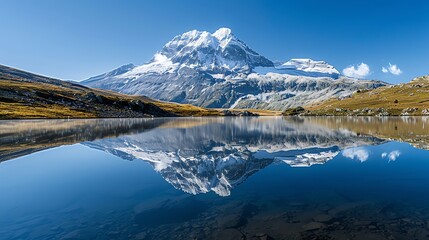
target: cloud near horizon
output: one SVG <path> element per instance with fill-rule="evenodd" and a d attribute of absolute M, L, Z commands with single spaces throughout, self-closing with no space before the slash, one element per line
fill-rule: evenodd
<path fill-rule="evenodd" d="M 346 68 L 342 71 L 345 76 L 356 78 L 360 78 L 359 79 L 367 77 L 370 73 L 370 69 L 368 65 L 362 62 L 358 65 L 352 65 Z"/>
<path fill-rule="evenodd" d="M 391 65 L 393 64 L 389 63 L 389 66 L 384 67 L 383 65 L 382 70 L 382 72 L 385 73 L 390 73 L 394 75 L 398 75 L 402 74 L 402 70 L 395 64 Z"/>

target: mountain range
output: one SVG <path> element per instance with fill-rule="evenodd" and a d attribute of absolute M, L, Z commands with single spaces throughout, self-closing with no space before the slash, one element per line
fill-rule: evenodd
<path fill-rule="evenodd" d="M 175 37 L 170 41 L 147 63 L 139 66 L 128 64 L 109 72 L 88 79 L 82 82 L 63 81 L 0 65 L 0 119 L 19 118 L 71 118 L 173 116 L 278 115 L 283 111 L 283 115 L 363 115 L 368 116 L 429 115 L 429 76 L 419 77 L 406 84 L 392 85 L 380 81 L 355 79 L 344 76 L 333 66 L 324 61 L 317 61 L 310 59 L 293 59 L 283 62 L 275 62 L 257 53 L 240 40 L 228 28 L 222 28 L 213 33 L 202 31 L 191 31 Z"/>
<path fill-rule="evenodd" d="M 345 98 L 359 90 L 367 90 L 389 85 L 385 82 L 370 80 L 358 80 L 341 75 L 339 71 L 325 61 L 317 61 L 310 59 L 293 59 L 283 62 L 275 62 L 259 54 L 238 38 L 227 28 L 221 28 L 213 33 L 194 30 L 176 36 L 163 47 L 149 62 L 138 66 L 131 64 L 124 65 L 114 70 L 85 80 L 81 83 L 87 86 L 116 91 L 122 93 L 136 95 L 143 95 L 160 100 L 181 103 L 185 103 L 208 108 L 248 108 L 278 110 L 313 104 L 332 98 Z"/>

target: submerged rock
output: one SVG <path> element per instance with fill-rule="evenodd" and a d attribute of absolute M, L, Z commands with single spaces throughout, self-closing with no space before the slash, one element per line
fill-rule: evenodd
<path fill-rule="evenodd" d="M 303 225 L 302 228 L 306 231 L 312 231 L 320 229 L 325 227 L 325 224 L 318 222 L 310 222 L 310 223 Z"/>
<path fill-rule="evenodd" d="M 230 215 L 219 217 L 217 221 L 220 228 L 234 228 L 242 226 L 245 222 L 245 219 L 241 216 L 237 214 L 232 214 Z"/>
<path fill-rule="evenodd" d="M 321 214 L 316 216 L 312 219 L 317 222 L 321 222 L 324 223 L 329 222 L 333 220 L 333 217 L 327 214 Z"/>
<path fill-rule="evenodd" d="M 141 232 L 137 234 L 136 233 L 135 238 L 137 240 L 141 240 L 146 239 L 147 235 L 147 233 L 145 232 Z"/>
<path fill-rule="evenodd" d="M 357 221 L 353 223 L 353 225 L 358 226 L 368 226 L 372 224 L 374 222 L 370 221 L 362 220 L 364 221 Z"/>
<path fill-rule="evenodd" d="M 230 228 L 232 229 L 228 229 L 222 230 L 217 233 L 216 234 L 216 239 L 229 240 L 236 240 L 245 239 L 245 237 L 240 231 Z"/>

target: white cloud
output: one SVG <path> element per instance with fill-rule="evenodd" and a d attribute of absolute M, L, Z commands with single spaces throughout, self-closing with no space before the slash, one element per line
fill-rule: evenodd
<path fill-rule="evenodd" d="M 402 74 L 402 70 L 395 64 L 392 65 L 390 62 L 389 65 L 390 66 L 382 67 L 382 72 L 385 73 L 390 73 L 395 75 L 399 75 Z"/>
<path fill-rule="evenodd" d="M 364 63 L 362 63 L 358 65 L 352 65 L 346 68 L 342 71 L 345 76 L 356 78 L 363 78 L 369 75 L 370 73 L 370 69 L 368 65 Z"/>
<path fill-rule="evenodd" d="M 369 153 L 366 149 L 362 148 L 350 148 L 343 150 L 342 153 L 343 156 L 351 159 L 355 159 L 355 158 L 362 162 L 364 162 L 368 159 L 369 155 Z"/>

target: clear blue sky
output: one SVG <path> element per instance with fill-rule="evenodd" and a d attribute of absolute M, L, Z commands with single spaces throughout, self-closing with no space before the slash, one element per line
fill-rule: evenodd
<path fill-rule="evenodd" d="M 174 36 L 193 29 L 214 31 L 220 27 L 230 27 L 234 34 L 244 41 L 254 50 L 273 60 L 287 60 L 291 58 L 309 58 L 328 61 L 340 71 L 350 65 L 364 63 L 370 67 L 370 75 L 366 78 L 383 80 L 394 83 L 408 81 L 413 77 L 429 74 L 429 1 L 406 0 L 402 1 L 367 0 L 353 1 L 318 1 L 314 0 L 272 1 L 265 0 L 257 1 L 248 0 L 244 1 L 220 0 L 209 1 L 185 0 L 128 1 L 50 0 L 2 0 L 0 7 L 0 64 L 6 65 L 62 79 L 81 80 L 128 63 L 141 64 L 147 61 L 167 42 Z M 389 66 L 389 63 L 397 65 L 403 72 L 399 75 L 382 72 L 382 66 Z"/>

